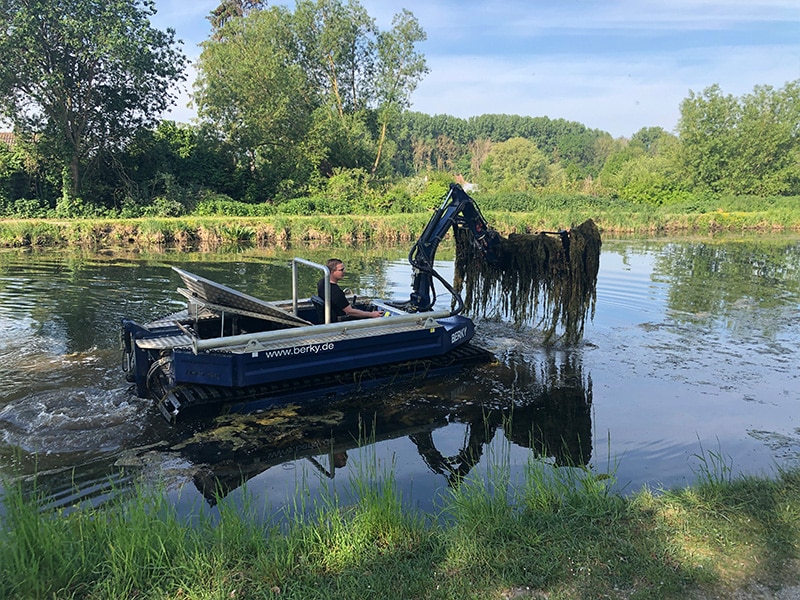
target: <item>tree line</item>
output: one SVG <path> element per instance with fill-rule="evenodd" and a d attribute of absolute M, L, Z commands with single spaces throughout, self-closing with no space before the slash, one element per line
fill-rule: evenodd
<path fill-rule="evenodd" d="M 586 195 L 648 205 L 676 203 L 707 195 L 800 196 L 800 79 L 780 87 L 758 86 L 749 94 L 734 98 L 713 85 L 682 100 L 676 132 L 648 126 L 625 139 L 568 120 L 492 113 L 467 119 L 409 111 L 413 91 L 429 70 L 418 48 L 426 33 L 410 10 L 396 13 L 390 29 L 382 31 L 357 0 L 297 0 L 293 9 L 256 0 L 225 0 L 208 16 L 212 29 L 197 61 L 193 100 L 199 118 L 189 125 L 157 118 L 175 101 L 173 89 L 186 77 L 187 61 L 173 30 L 159 31 L 149 23 L 156 10 L 152 0 L 0 0 L 0 16 L 5 24 L 0 39 L 0 110 L 14 133 L 0 145 L 0 214 L 8 216 L 140 216 L 144 215 L 405 212 L 424 210 L 438 202 L 444 183 L 455 177 L 476 184 L 481 194 L 507 195 L 510 209 L 531 209 L 540 197 L 555 194 Z"/>

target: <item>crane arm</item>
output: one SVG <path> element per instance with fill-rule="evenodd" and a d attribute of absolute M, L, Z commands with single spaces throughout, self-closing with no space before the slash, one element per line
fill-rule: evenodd
<path fill-rule="evenodd" d="M 459 301 L 459 307 L 454 311 L 455 315 L 463 309 L 463 302 L 452 286 L 437 273 L 434 268 L 435 254 L 442 240 L 451 229 L 466 228 L 471 232 L 471 240 L 483 253 L 489 261 L 494 261 L 500 238 L 498 233 L 490 228 L 473 199 L 457 183 L 451 183 L 450 188 L 440 207 L 435 211 L 418 240 L 413 246 L 409 254 L 409 261 L 413 269 L 412 293 L 406 307 L 420 312 L 431 310 L 435 300 L 434 280 L 440 281 L 454 296 Z"/>

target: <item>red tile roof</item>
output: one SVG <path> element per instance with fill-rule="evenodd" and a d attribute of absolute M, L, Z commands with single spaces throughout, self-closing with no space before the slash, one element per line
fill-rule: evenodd
<path fill-rule="evenodd" d="M 7 146 L 12 147 L 14 143 L 14 136 L 13 132 L 4 132 L 0 131 L 0 142 L 5 143 Z"/>

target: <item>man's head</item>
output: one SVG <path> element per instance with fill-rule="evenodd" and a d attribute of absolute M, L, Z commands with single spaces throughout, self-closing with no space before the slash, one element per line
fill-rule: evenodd
<path fill-rule="evenodd" d="M 340 259 L 332 258 L 327 261 L 326 265 L 329 270 L 331 274 L 331 281 L 335 283 L 342 279 L 344 275 L 345 269 L 343 262 Z"/>

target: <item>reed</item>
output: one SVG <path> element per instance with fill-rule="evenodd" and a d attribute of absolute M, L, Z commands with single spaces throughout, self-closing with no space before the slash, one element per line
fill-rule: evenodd
<path fill-rule="evenodd" d="M 173 218 L 93 219 L 54 220 L 38 219 L 0 220 L 0 245 L 8 247 L 65 245 L 95 247 L 158 246 L 169 244 L 213 248 L 230 243 L 250 243 L 262 248 L 302 241 L 330 244 L 354 244 L 369 240 L 378 243 L 408 242 L 417 239 L 430 217 L 430 212 L 421 213 L 345 215 L 194 216 Z M 797 198 L 731 198 L 696 199 L 681 205 L 649 206 L 592 198 L 537 203 L 535 209 L 526 211 L 483 210 L 487 220 L 503 237 L 515 233 L 533 233 L 570 228 L 589 219 L 593 220 L 603 234 L 650 235 L 661 233 L 687 233 L 712 234 L 721 231 L 760 231 L 767 232 L 800 231 L 800 212 Z M 501 201 L 492 201 L 489 206 L 503 205 Z"/>
<path fill-rule="evenodd" d="M 60 244 L 64 241 L 62 230 L 64 224 L 60 223 L 25 219 L 10 221 L 0 220 L 0 245 L 7 247 L 46 246 L 52 246 Z"/>

